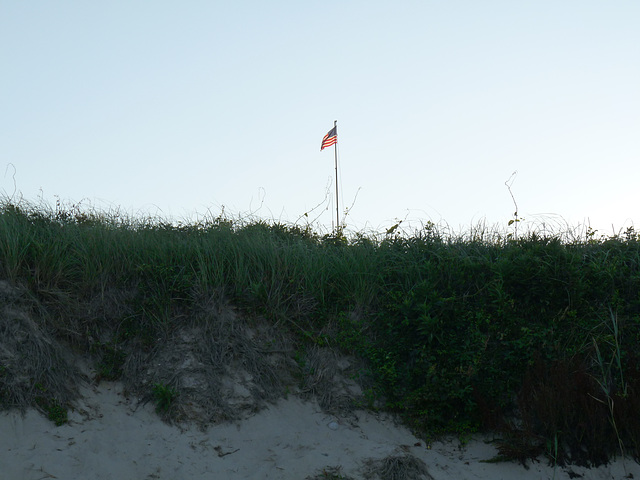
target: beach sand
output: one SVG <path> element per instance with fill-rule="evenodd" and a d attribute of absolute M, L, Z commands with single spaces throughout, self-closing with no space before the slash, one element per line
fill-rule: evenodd
<path fill-rule="evenodd" d="M 529 464 L 527 469 L 518 463 L 484 463 L 498 454 L 487 438 L 476 437 L 463 446 L 455 439 L 427 444 L 413 435 L 390 416 L 361 412 L 342 418 L 323 413 L 316 403 L 303 401 L 291 396 L 240 422 L 216 425 L 203 430 L 193 427 L 169 425 L 160 420 L 152 404 L 143 405 L 125 396 L 120 383 L 104 382 L 83 388 L 83 398 L 69 414 L 69 423 L 58 427 L 35 410 L 28 410 L 24 416 L 16 411 L 0 413 L 0 479 L 5 480 L 75 479 L 125 480 L 170 479 L 258 479 L 365 478 L 371 461 L 389 458 L 414 458 L 423 461 L 428 473 L 416 478 L 432 478 L 436 480 L 485 479 L 489 480 L 510 479 L 526 480 L 582 478 L 586 480 L 640 478 L 640 465 L 630 459 L 618 459 L 609 465 L 591 469 L 574 466 L 552 468 L 545 459 Z"/>

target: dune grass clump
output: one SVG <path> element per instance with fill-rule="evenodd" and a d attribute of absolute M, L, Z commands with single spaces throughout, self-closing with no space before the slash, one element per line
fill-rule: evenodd
<path fill-rule="evenodd" d="M 167 385 L 159 383 L 155 383 L 153 387 L 152 393 L 156 404 L 156 412 L 165 414 L 169 412 L 175 400 L 179 393 L 178 393 L 177 389 Z"/>
<path fill-rule="evenodd" d="M 48 322 L 52 320 L 44 307 L 25 289 L 15 287 L 6 281 L 0 280 L 0 408 L 16 408 L 23 410 L 28 406 L 36 407 L 58 425 L 66 422 L 68 405 L 77 397 L 79 384 L 82 377 L 64 349 L 55 340 L 55 332 L 48 328 Z"/>
<path fill-rule="evenodd" d="M 426 466 L 423 461 L 411 455 L 393 455 L 380 459 L 368 459 L 365 463 L 363 470 L 364 478 L 368 480 L 433 480 L 433 477 L 429 474 Z"/>
<path fill-rule="evenodd" d="M 299 378 L 302 391 L 327 397 L 326 402 L 349 403 L 327 386 L 340 369 L 317 362 L 336 361 L 338 354 L 357 358 L 363 396 L 358 405 L 398 412 L 417 433 L 429 436 L 453 432 L 464 435 L 484 429 L 503 433 L 503 451 L 518 459 L 543 453 L 560 462 L 602 463 L 616 453 L 639 457 L 640 365 L 636 351 L 640 336 L 640 238 L 632 228 L 619 235 L 597 237 L 591 229 L 581 235 L 520 229 L 518 236 L 478 227 L 466 234 L 450 234 L 430 222 L 413 231 L 390 230 L 380 234 L 317 233 L 311 228 L 253 219 L 206 217 L 191 223 L 176 223 L 157 218 L 130 218 L 120 212 L 100 212 L 73 206 L 40 206 L 4 201 L 0 206 L 0 279 L 13 290 L 29 293 L 30 309 L 34 332 L 45 332 L 75 352 L 90 355 L 100 379 L 138 381 L 152 398 L 153 385 L 182 381 L 181 394 L 199 383 L 221 388 L 227 385 L 234 365 L 249 365 L 250 393 L 269 400 L 290 390 L 288 377 Z M 18 353 L 5 333 L 0 350 L 0 398 L 4 406 L 35 403 L 34 383 L 41 382 L 63 406 L 72 396 L 73 386 L 39 381 L 49 358 L 64 357 L 40 347 L 28 375 L 16 371 Z M 169 345 L 193 346 L 195 354 L 185 353 L 191 377 L 152 370 L 144 362 L 170 357 Z M 233 352 L 214 339 L 205 341 L 192 332 L 198 330 L 229 337 Z M 151 371 L 155 377 L 142 379 L 142 373 Z M 55 360 L 63 372 L 66 360 Z M 227 304 L 228 314 L 215 312 Z"/>

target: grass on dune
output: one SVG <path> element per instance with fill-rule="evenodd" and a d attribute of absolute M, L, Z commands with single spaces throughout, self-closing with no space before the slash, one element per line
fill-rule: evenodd
<path fill-rule="evenodd" d="M 595 232 L 553 234 L 539 229 L 512 236 L 480 226 L 465 234 L 449 235 L 430 222 L 412 232 L 318 234 L 313 228 L 265 221 L 212 217 L 188 224 L 176 224 L 154 218 L 129 218 L 118 213 L 86 211 L 76 207 L 47 207 L 4 201 L 0 207 L 0 271 L 3 281 L 20 286 L 46 310 L 35 327 L 50 330 L 80 351 L 92 348 L 91 340 L 117 323 L 117 333 L 109 336 L 114 378 L 131 363 L 123 344 L 151 350 L 196 314 L 204 298 L 216 297 L 232 304 L 249 316 L 260 316 L 299 339 L 299 348 L 328 347 L 360 358 L 366 366 L 362 373 L 373 380 L 365 393 L 369 407 L 398 411 L 415 431 L 426 435 L 452 431 L 464 436 L 481 428 L 501 432 L 504 454 L 519 459 L 545 453 L 557 461 L 601 463 L 618 451 L 639 457 L 640 425 L 635 414 L 640 406 L 640 365 L 637 348 L 640 337 L 640 240 L 633 228 L 619 235 L 598 237 Z M 0 399 L 35 403 L 36 394 L 16 396 L 24 385 L 11 376 L 11 358 L 0 356 Z M 64 402 L 69 396 L 54 385 L 46 387 Z"/>

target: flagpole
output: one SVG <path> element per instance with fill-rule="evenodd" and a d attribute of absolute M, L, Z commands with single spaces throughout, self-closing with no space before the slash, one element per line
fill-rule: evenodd
<path fill-rule="evenodd" d="M 335 160 L 335 166 L 336 186 L 335 184 L 336 192 L 336 232 L 339 232 L 340 221 L 339 220 L 339 213 L 338 190 L 338 167 L 337 160 L 338 162 L 337 155 L 337 129 L 336 132 L 336 142 L 334 146 Z M 334 121 L 334 128 L 338 129 L 337 128 L 337 120 Z"/>

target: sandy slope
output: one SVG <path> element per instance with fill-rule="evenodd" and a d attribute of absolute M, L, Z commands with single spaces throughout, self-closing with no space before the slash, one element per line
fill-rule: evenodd
<path fill-rule="evenodd" d="M 340 467 L 340 475 L 363 479 L 363 462 L 369 458 L 380 459 L 393 455 L 412 455 L 424 461 L 432 479 L 530 479 L 553 478 L 554 470 L 544 462 L 534 463 L 528 470 L 517 464 L 493 464 L 480 462 L 494 456 L 496 452 L 491 445 L 478 439 L 461 449 L 457 441 L 437 443 L 430 448 L 390 419 L 362 412 L 349 419 L 336 418 L 321 412 L 315 404 L 290 398 L 238 424 L 219 425 L 204 431 L 169 426 L 159 420 L 151 405 L 141 405 L 123 396 L 120 384 L 105 383 L 84 390 L 85 398 L 71 414 L 69 424 L 58 427 L 35 411 L 28 411 L 25 417 L 16 412 L 0 414 L 0 476 L 1 480 L 70 479 L 84 478 L 124 480 L 153 479 L 302 479 L 320 474 L 324 468 Z M 619 460 L 612 465 L 590 470 L 575 467 L 556 470 L 555 478 L 613 479 L 640 478 L 640 466 L 634 462 Z"/>

